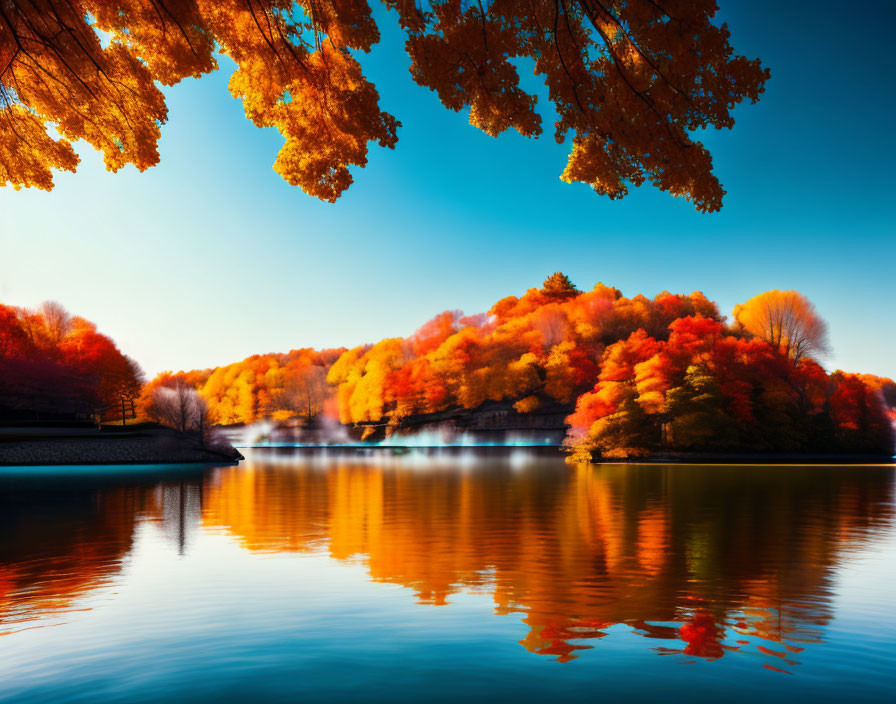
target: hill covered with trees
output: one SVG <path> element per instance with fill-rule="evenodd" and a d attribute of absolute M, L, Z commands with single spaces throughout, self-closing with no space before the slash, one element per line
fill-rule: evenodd
<path fill-rule="evenodd" d="M 888 454 L 893 452 L 893 423 L 896 419 L 896 384 L 890 379 L 825 370 L 819 362 L 827 351 L 826 326 L 805 296 L 793 291 L 768 291 L 737 307 L 730 323 L 702 293 L 626 297 L 617 289 L 599 283 L 589 291 L 580 291 L 559 271 L 520 297 L 504 297 L 483 314 L 465 316 L 459 311 L 444 311 L 406 338 L 392 338 L 346 350 L 296 350 L 286 354 L 258 355 L 218 369 L 162 374 L 145 387 L 144 398 L 159 386 L 189 383 L 208 401 L 211 417 L 219 423 L 250 423 L 260 419 L 311 419 L 326 413 L 367 434 L 398 432 L 441 417 L 462 418 L 489 404 L 500 404 L 519 418 L 546 408 L 562 410 L 568 427 L 566 442 L 576 456 L 633 457 L 665 452 L 867 454 Z"/>

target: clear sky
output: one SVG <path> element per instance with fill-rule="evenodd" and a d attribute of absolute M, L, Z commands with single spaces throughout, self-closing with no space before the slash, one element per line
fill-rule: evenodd
<path fill-rule="evenodd" d="M 807 294 L 830 325 L 833 354 L 825 366 L 896 376 L 896 276 L 896 202 L 892 169 L 896 154 L 893 129 L 896 64 L 890 38 L 896 15 L 889 2 L 838 3 L 719 0 L 737 52 L 762 59 L 773 75 L 759 104 L 738 107 L 734 129 L 704 135 L 727 194 L 721 214 L 701 215 L 687 202 L 644 186 L 619 202 L 558 180 L 570 146 L 553 143 L 549 105 L 540 91 L 546 135 L 531 141 L 510 132 L 494 140 L 467 124 L 466 117 L 444 110 L 433 93 L 412 83 L 395 15 L 377 9 L 383 40 L 362 62 L 381 93 L 381 106 L 403 122 L 396 151 L 373 147 L 368 168 L 355 171 L 356 182 L 336 204 L 322 203 L 284 182 L 270 167 L 283 140 L 275 130 L 257 130 L 225 88 L 232 64 L 212 75 L 167 89 L 169 116 L 160 145 L 162 164 L 140 175 L 132 166 L 117 174 L 105 173 L 100 155 L 82 144 L 78 174 L 58 174 L 54 192 L 0 190 L 0 302 L 31 307 L 52 298 L 94 322 L 152 375 L 160 370 L 217 366 L 255 353 L 356 344 L 409 333 L 442 309 L 480 312 L 505 295 L 519 295 L 559 269 L 585 290 L 598 281 L 619 287 L 625 295 L 701 290 L 728 314 L 733 306 L 768 288 L 797 289 Z"/>

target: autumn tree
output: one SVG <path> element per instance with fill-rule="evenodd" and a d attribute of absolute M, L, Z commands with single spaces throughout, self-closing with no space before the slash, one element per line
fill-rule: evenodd
<path fill-rule="evenodd" d="M 734 308 L 734 316 L 739 325 L 748 332 L 764 340 L 773 346 L 782 350 L 797 363 L 805 356 L 815 357 L 826 355 L 829 349 L 827 337 L 827 325 L 816 312 L 813 304 L 803 295 L 795 291 L 770 290 L 756 296 L 745 303 Z"/>
<path fill-rule="evenodd" d="M 838 445 L 850 451 L 860 453 L 875 453 L 886 447 L 891 453 L 895 451 L 894 444 L 894 428 L 889 418 L 881 395 L 875 388 L 864 381 L 860 376 L 837 371 L 832 376 L 834 390 L 829 400 L 830 415 L 833 422 L 834 434 Z"/>
<path fill-rule="evenodd" d="M 117 360 L 112 369 L 108 370 L 105 375 L 109 396 L 120 401 L 121 424 L 125 426 L 128 413 L 133 418 L 137 416 L 136 402 L 140 395 L 145 381 L 145 375 L 137 362 L 129 357 L 125 356 Z"/>
<path fill-rule="evenodd" d="M 335 391 L 326 384 L 326 377 L 330 368 L 343 352 L 343 348 L 319 350 L 302 348 L 283 354 L 254 355 L 241 361 L 211 369 L 161 373 L 143 387 L 140 404 L 145 410 L 151 403 L 155 389 L 159 387 L 174 387 L 181 383 L 196 390 L 208 404 L 210 414 L 221 424 L 252 423 L 265 417 L 279 421 L 297 416 L 312 417 L 321 414 Z"/>
<path fill-rule="evenodd" d="M 546 278 L 543 284 L 541 291 L 548 296 L 558 298 L 564 298 L 575 295 L 579 292 L 566 275 L 559 271 Z"/>
<path fill-rule="evenodd" d="M 596 420 L 589 432 L 590 445 L 606 457 L 618 457 L 623 458 L 647 456 L 658 445 L 657 427 L 650 420 L 643 408 L 637 401 L 637 394 L 631 386 L 625 386 L 622 391 L 620 399 L 612 412 Z"/>
<path fill-rule="evenodd" d="M 887 413 L 891 420 L 891 422 L 896 429 L 896 382 L 892 379 L 869 374 L 859 374 L 858 377 L 871 389 L 879 394 L 885 405 Z"/>
<path fill-rule="evenodd" d="M 69 332 L 72 326 L 72 316 L 61 304 L 55 301 L 47 301 L 42 304 L 39 309 L 40 316 L 42 320 L 45 336 L 47 340 L 51 344 L 59 344 L 62 340 Z"/>
<path fill-rule="evenodd" d="M 228 86 L 256 127 L 277 127 L 285 140 L 273 167 L 286 181 L 321 199 L 333 201 L 353 182 L 349 167 L 366 165 L 369 142 L 393 148 L 400 122 L 380 109 L 377 89 L 365 78 L 358 58 L 380 40 L 379 30 L 366 0 L 186 0 L 175 2 L 140 0 L 6 0 L 0 4 L 0 183 L 52 189 L 54 169 L 74 171 L 79 160 L 71 145 L 80 138 L 102 152 L 108 169 L 115 171 L 130 163 L 142 171 L 158 162 L 160 127 L 169 116 L 161 88 L 216 70 L 218 52 L 238 64 Z M 557 113 L 554 140 L 573 144 L 562 179 L 589 184 L 597 192 L 617 199 L 644 182 L 692 201 L 699 211 L 719 210 L 725 192 L 713 173 L 710 153 L 693 135 L 706 127 L 732 128 L 734 105 L 758 99 L 770 74 L 758 62 L 734 54 L 727 25 L 714 23 L 715 2 L 560 0 L 427 1 L 382 0 L 386 7 L 397 12 L 414 81 L 436 92 L 446 109 L 469 110 L 469 122 L 493 137 L 509 129 L 534 138 L 543 131 L 536 97 L 521 88 L 520 61 L 530 59 Z"/>
<path fill-rule="evenodd" d="M 310 365 L 296 373 L 290 374 L 272 401 L 275 411 L 271 414 L 276 418 L 278 411 L 286 411 L 292 414 L 312 420 L 323 412 L 325 401 L 331 392 L 327 383 L 327 369 L 321 366 Z"/>
<path fill-rule="evenodd" d="M 208 404 L 194 389 L 181 381 L 171 386 L 160 386 L 155 389 L 151 402 L 147 410 L 149 417 L 153 420 L 183 433 L 196 433 L 204 444 L 210 427 L 210 418 Z"/>
<path fill-rule="evenodd" d="M 894 451 L 893 432 L 881 390 L 887 381 L 836 372 L 829 376 L 820 365 L 806 357 L 795 363 L 784 346 L 772 344 L 758 337 L 747 338 L 730 334 L 720 321 L 697 315 L 673 320 L 667 340 L 654 339 L 641 330 L 605 349 L 596 386 L 578 398 L 575 411 L 567 420 L 571 427 L 567 441 L 575 461 L 586 460 L 596 453 L 604 457 L 630 457 L 661 450 L 703 452 L 870 454 L 887 455 Z"/>
<path fill-rule="evenodd" d="M 738 447 L 740 437 L 733 419 L 728 413 L 726 400 L 719 383 L 709 368 L 704 363 L 688 367 L 681 385 L 669 390 L 666 401 L 669 420 L 666 443 L 679 449 L 690 450 L 726 450 Z"/>

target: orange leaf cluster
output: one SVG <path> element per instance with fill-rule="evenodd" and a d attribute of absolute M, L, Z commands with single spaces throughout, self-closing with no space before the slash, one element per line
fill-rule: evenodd
<path fill-rule="evenodd" d="M 78 161 L 70 143 L 81 138 L 103 153 L 107 169 L 114 171 L 129 163 L 142 170 L 157 163 L 160 126 L 167 118 L 167 107 L 157 84 L 172 85 L 186 77 L 203 75 L 217 68 L 216 51 L 228 56 L 239 65 L 230 82 L 230 93 L 243 100 L 247 117 L 258 127 L 276 127 L 287 140 L 273 166 L 287 181 L 322 199 L 334 200 L 352 181 L 348 166 L 365 164 L 369 140 L 391 148 L 396 143 L 397 120 L 378 109 L 378 93 L 364 77 L 351 49 L 366 51 L 379 37 L 366 2 L 331 0 L 308 5 L 302 18 L 291 0 L 199 0 L 161 4 L 150 0 L 75 0 L 65 3 L 48 0 L 6 3 L 0 10 L 0 184 L 52 189 L 52 168 L 74 171 Z M 53 140 L 45 129 L 51 123 L 62 138 Z"/>
<path fill-rule="evenodd" d="M 333 201 L 353 182 L 349 167 L 366 165 L 369 142 L 393 148 L 400 122 L 378 108 L 379 96 L 355 57 L 380 40 L 367 0 L 187 0 L 176 2 L 149 0 L 11 0 L 0 7 L 0 183 L 51 189 L 53 168 L 74 171 L 78 162 L 70 143 L 81 138 L 103 153 L 107 167 L 114 171 L 129 163 L 142 170 L 158 162 L 157 142 L 168 112 L 158 84 L 172 85 L 189 76 L 200 76 L 217 68 L 216 52 L 230 57 L 238 66 L 230 81 L 230 93 L 243 100 L 247 118 L 260 127 L 276 127 L 286 140 L 273 166 L 285 180 L 322 199 Z M 719 210 L 724 192 L 713 173 L 710 153 L 689 135 L 705 127 L 732 128 L 732 107 L 745 100 L 757 101 L 769 74 L 758 62 L 734 54 L 727 27 L 714 25 L 715 3 L 638 0 L 610 4 L 594 0 L 498 0 L 470 3 L 459 0 L 431 0 L 423 4 L 383 0 L 405 30 L 413 80 L 437 93 L 444 106 L 456 112 L 469 107 L 470 122 L 493 137 L 510 128 L 532 137 L 543 130 L 536 97 L 521 89 L 518 65 L 531 59 L 558 116 L 553 134 L 558 143 L 572 137 L 572 151 L 562 179 L 587 183 L 600 193 L 617 199 L 644 181 L 693 201 L 699 211 Z M 50 137 L 45 125 L 52 124 L 61 138 Z"/>

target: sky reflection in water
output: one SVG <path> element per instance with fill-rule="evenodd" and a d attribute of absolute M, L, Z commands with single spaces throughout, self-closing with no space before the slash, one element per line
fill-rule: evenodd
<path fill-rule="evenodd" d="M 870 700 L 896 692 L 892 583 L 896 543 L 892 467 L 565 466 L 561 461 L 518 452 L 477 458 L 468 453 L 350 456 L 270 449 L 251 451 L 241 467 L 64 473 L 0 472 L 0 701 L 338 701 L 347 699 L 400 701 L 605 696 L 637 700 L 673 696 L 744 701 L 758 697 Z"/>

